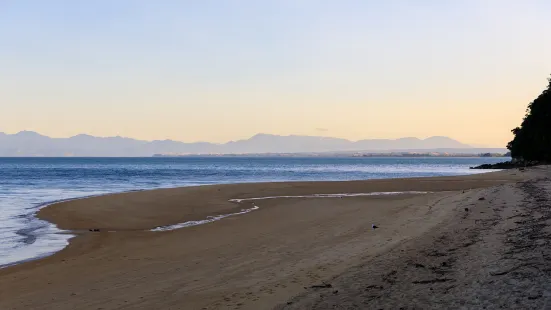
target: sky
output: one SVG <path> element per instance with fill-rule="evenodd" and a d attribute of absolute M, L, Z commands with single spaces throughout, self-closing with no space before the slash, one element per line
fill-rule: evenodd
<path fill-rule="evenodd" d="M 512 137 L 510 130 L 520 124 L 528 103 L 537 97 L 548 84 L 547 79 L 551 73 L 551 40 L 547 39 L 551 26 L 551 1 L 543 0 L 377 0 L 278 0 L 268 1 L 246 0 L 189 1 L 107 0 L 84 1 L 64 0 L 0 0 L 0 132 L 13 133 L 23 130 L 33 130 L 52 137 L 66 137 L 83 133 L 99 136 L 124 136 L 147 140 L 164 139 L 219 142 L 247 138 L 258 133 L 331 136 L 351 139 L 447 136 L 475 145 L 504 146 Z"/>

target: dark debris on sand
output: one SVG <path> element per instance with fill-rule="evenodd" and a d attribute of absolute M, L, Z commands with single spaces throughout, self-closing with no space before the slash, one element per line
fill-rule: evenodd
<path fill-rule="evenodd" d="M 466 206 L 478 203 L 477 198 L 459 203 L 456 210 L 461 211 L 454 220 L 437 228 L 431 238 L 421 238 L 405 244 L 348 271 L 333 279 L 332 285 L 339 288 L 339 294 L 317 294 L 313 291 L 308 291 L 292 299 L 292 303 L 276 307 L 276 309 L 493 309 L 542 309 L 551 304 L 551 179 L 535 180 L 499 186 L 487 190 L 485 205 L 490 211 L 465 218 L 461 216 L 467 210 Z"/>

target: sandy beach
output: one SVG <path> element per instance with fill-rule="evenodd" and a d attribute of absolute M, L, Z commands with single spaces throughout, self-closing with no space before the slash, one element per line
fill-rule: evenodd
<path fill-rule="evenodd" d="M 157 190 L 110 195 L 60 203 L 42 209 L 37 215 L 77 234 L 68 247 L 52 256 L 0 270 L 0 309 L 331 309 L 524 308 L 541 308 L 546 305 L 551 268 L 547 267 L 551 254 L 549 246 L 551 207 L 547 207 L 551 191 L 547 167 L 538 167 L 522 172 L 518 169 L 467 176 L 335 182 L 294 182 L 218 185 Z M 379 195 L 335 198 L 284 198 L 233 202 L 229 200 L 259 197 L 410 191 L 431 192 L 424 194 Z M 202 225 L 162 232 L 148 231 L 154 228 L 235 212 L 258 205 L 258 210 Z"/>

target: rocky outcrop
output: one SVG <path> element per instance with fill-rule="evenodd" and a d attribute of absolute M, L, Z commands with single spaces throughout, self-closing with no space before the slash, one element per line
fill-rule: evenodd
<path fill-rule="evenodd" d="M 470 168 L 473 169 L 505 169 L 522 168 L 539 165 L 543 164 L 542 162 L 538 161 L 532 161 L 516 160 L 512 160 L 510 161 L 502 162 L 494 164 L 485 164 L 473 167 Z"/>

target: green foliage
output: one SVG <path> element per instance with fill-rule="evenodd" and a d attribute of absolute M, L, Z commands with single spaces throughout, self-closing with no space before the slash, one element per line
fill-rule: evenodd
<path fill-rule="evenodd" d="M 528 105 L 526 114 L 520 127 L 513 129 L 514 139 L 510 141 L 507 147 L 511 152 L 512 157 L 516 159 L 531 160 L 551 162 L 551 78 L 549 78 L 549 85 L 535 100 Z"/>

